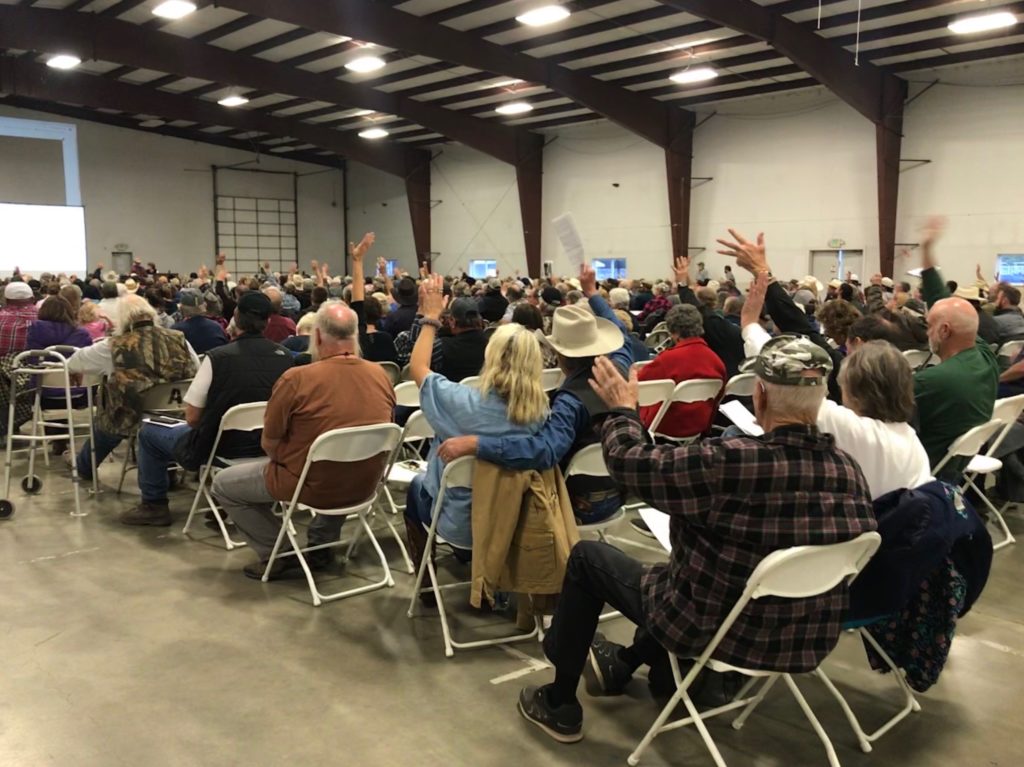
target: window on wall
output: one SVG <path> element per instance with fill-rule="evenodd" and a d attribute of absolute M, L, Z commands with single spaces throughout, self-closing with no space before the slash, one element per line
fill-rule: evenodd
<path fill-rule="evenodd" d="M 598 280 L 613 279 L 622 279 L 626 277 L 626 259 L 606 259 L 598 260 L 594 259 L 592 263 L 594 269 Z"/>
<path fill-rule="evenodd" d="M 497 276 L 497 269 L 496 260 L 471 260 L 469 263 L 469 276 L 475 279 L 484 279 L 490 277 Z"/>

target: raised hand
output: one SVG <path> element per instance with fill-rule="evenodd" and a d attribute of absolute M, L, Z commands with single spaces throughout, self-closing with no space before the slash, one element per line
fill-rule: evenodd
<path fill-rule="evenodd" d="M 675 257 L 673 267 L 673 272 L 675 280 L 677 284 L 689 284 L 689 277 L 690 257 L 685 255 Z"/>
<path fill-rule="evenodd" d="M 716 251 L 722 255 L 736 258 L 737 265 L 749 271 L 753 274 L 770 271 L 767 261 L 764 234 L 759 232 L 755 242 L 750 242 L 734 229 L 728 229 L 729 233 L 733 238 L 732 242 L 718 238 L 718 243 L 727 249 Z"/>
<path fill-rule="evenodd" d="M 433 320 L 439 320 L 448 302 L 443 293 L 444 281 L 442 276 L 435 274 L 422 281 L 419 290 L 419 312 L 423 317 Z"/>
<path fill-rule="evenodd" d="M 635 368 L 631 369 L 629 380 L 624 380 L 619 371 L 607 358 L 602 356 L 596 359 L 593 369 L 593 379 L 589 381 L 591 387 L 609 408 L 622 408 L 636 410 L 638 403 L 638 383 L 637 372 Z"/>
<path fill-rule="evenodd" d="M 592 266 L 588 263 L 583 263 L 580 268 L 579 279 L 582 291 L 585 296 L 589 297 L 597 293 L 597 288 L 596 273 Z"/>
<path fill-rule="evenodd" d="M 361 261 L 375 242 L 375 233 L 369 232 L 364 235 L 362 239 L 358 244 L 349 243 L 349 255 L 355 260 Z"/>
<path fill-rule="evenodd" d="M 769 282 L 768 272 L 762 272 L 757 275 L 752 283 L 741 312 L 741 327 L 759 323 L 765 301 L 766 293 Z"/>
<path fill-rule="evenodd" d="M 425 279 L 428 275 L 428 266 L 426 261 L 422 261 L 420 265 L 419 270 L 421 279 Z"/>

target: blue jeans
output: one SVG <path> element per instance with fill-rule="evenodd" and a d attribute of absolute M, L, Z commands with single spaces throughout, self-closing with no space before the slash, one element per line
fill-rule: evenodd
<path fill-rule="evenodd" d="M 96 444 L 96 462 L 97 468 L 120 443 L 125 438 L 121 435 L 111 434 L 95 429 L 94 433 Z M 78 454 L 76 461 L 78 474 L 82 479 L 90 481 L 93 479 L 90 451 L 90 441 L 86 440 Z"/>
<path fill-rule="evenodd" d="M 167 501 L 169 487 L 168 466 L 173 463 L 176 445 L 192 430 L 186 423 L 173 427 L 166 427 L 150 424 L 144 424 L 139 434 L 138 458 L 138 482 L 143 502 Z"/>

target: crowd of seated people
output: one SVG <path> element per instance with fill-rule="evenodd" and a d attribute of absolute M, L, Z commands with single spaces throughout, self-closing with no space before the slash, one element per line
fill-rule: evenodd
<path fill-rule="evenodd" d="M 575 476 L 566 482 L 571 514 L 580 526 L 608 520 L 633 496 L 670 515 L 673 547 L 667 564 L 645 565 L 606 543 L 580 541 L 568 557 L 562 593 L 543 647 L 556 672 L 551 684 L 523 689 L 518 711 L 559 742 L 583 737 L 577 686 L 589 658 L 603 693 L 619 695 L 642 665 L 657 693 L 673 688 L 667 653 L 691 654 L 706 645 L 761 558 L 781 547 L 841 542 L 878 527 L 873 503 L 893 493 L 926 486 L 955 438 L 990 419 L 997 395 L 1024 390 L 1024 355 L 1002 370 L 990 345 L 1024 337 L 1019 290 L 1005 283 L 949 288 L 938 269 L 935 248 L 944 226 L 933 220 L 921 237 L 921 288 L 875 274 L 864 287 L 855 275 L 823 285 L 811 276 L 783 283 L 773 275 L 763 234 L 750 241 L 735 230 L 719 242 L 747 285 L 730 268 L 716 281 L 701 263 L 693 277 L 688 257 L 677 258 L 661 280 L 599 280 L 589 264 L 569 278 L 472 277 L 388 273 L 383 258 L 368 275 L 364 265 L 375 240 L 372 233 L 349 247 L 348 276 L 332 276 L 326 262 L 280 273 L 264 263 L 257 274 L 231 279 L 224 257 L 184 278 L 136 263 L 128 276 L 97 270 L 89 277 L 16 274 L 4 284 L 0 326 L 0 374 L 20 351 L 68 346 L 70 372 L 104 377 L 94 441 L 70 459 L 85 480 L 126 437 L 137 435 L 139 504 L 119 518 L 125 525 L 172 525 L 169 468 L 173 463 L 194 471 L 208 461 L 222 416 L 236 404 L 267 402 L 263 432 L 236 436 L 220 446 L 224 457 L 259 459 L 228 467 L 215 476 L 211 492 L 255 555 L 244 574 L 262 578 L 282 525 L 273 508 L 295 493 L 310 445 L 326 430 L 405 420 L 384 363 L 404 364 L 434 433 L 424 472 L 409 485 L 405 517 L 409 548 L 417 562 L 423 557 L 444 465 L 467 455 L 514 472 L 566 469 L 583 448 L 600 443 L 610 476 Z M 737 631 L 746 641 L 723 644 L 721 659 L 747 668 L 813 669 L 835 645 L 847 599 L 845 586 L 822 596 L 745 612 Z M 657 431 L 669 437 L 696 437 L 690 445 L 652 440 L 648 430 L 657 408 L 638 408 L 638 384 L 646 380 L 729 379 L 747 369 L 757 378 L 751 405 L 763 436 L 729 431 L 712 437 L 718 400 L 671 406 Z M 306 478 L 298 501 L 314 508 L 341 508 L 368 496 L 380 459 L 348 470 L 345 483 L 329 465 L 315 465 Z M 142 422 L 141 395 L 155 384 L 187 380 L 183 422 L 169 427 Z M 473 551 L 469 493 L 453 491 L 440 510 L 438 534 L 468 559 Z M 631 646 L 613 645 L 595 631 L 606 602 L 637 626 Z M 343 518 L 319 514 L 306 533 L 310 548 L 338 541 Z M 670 341 L 649 364 L 643 337 L 662 326 Z M 297 557 L 276 558 L 268 578 L 285 577 L 300 564 Z M 927 348 L 936 364 L 914 369 L 902 351 Z M 557 390 L 545 394 L 541 371 L 557 366 L 564 376 Z M 334 555 L 324 547 L 306 557 L 313 570 L 330 567 Z M 964 465 L 948 461 L 942 479 L 956 479 Z"/>

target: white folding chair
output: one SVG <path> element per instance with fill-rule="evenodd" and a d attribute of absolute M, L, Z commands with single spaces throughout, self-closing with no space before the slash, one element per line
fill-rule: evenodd
<path fill-rule="evenodd" d="M 670 333 L 664 328 L 657 328 L 646 336 L 644 343 L 647 347 L 657 354 L 670 344 L 672 339 Z"/>
<path fill-rule="evenodd" d="M 1003 343 L 998 349 L 997 356 L 999 361 L 1002 366 L 1009 366 L 1019 355 L 1024 348 L 1024 340 L 1010 340 Z"/>
<path fill-rule="evenodd" d="M 377 363 L 388 375 L 393 386 L 398 385 L 402 379 L 402 370 L 396 363 L 387 361 Z"/>
<path fill-rule="evenodd" d="M 927 366 L 928 362 L 933 356 L 931 351 L 926 349 L 908 349 L 901 352 L 907 360 L 912 370 L 916 371 Z"/>
<path fill-rule="evenodd" d="M 698 438 L 700 434 L 673 436 L 658 432 L 659 426 L 673 404 L 690 404 L 717 399 L 723 387 L 723 381 L 716 379 L 693 379 L 676 384 L 671 396 L 665 403 L 649 428 L 652 438 L 668 440 L 678 444 L 686 444 L 692 442 Z"/>
<path fill-rule="evenodd" d="M 559 388 L 564 381 L 564 372 L 559 368 L 553 368 L 551 369 L 546 369 L 542 371 L 541 380 L 542 386 L 545 392 L 550 392 Z"/>
<path fill-rule="evenodd" d="M 411 365 L 407 364 L 401 368 L 400 382 L 408 382 L 413 381 L 410 366 Z"/>
<path fill-rule="evenodd" d="M 968 465 L 966 473 L 969 482 L 975 489 L 985 505 L 990 509 L 1005 536 L 1004 540 L 994 546 L 995 551 L 1014 542 L 1015 538 L 1008 532 L 1003 515 L 1010 503 L 1005 503 L 997 510 L 984 492 L 985 480 L 991 474 L 1002 469 L 1003 463 L 995 455 L 1024 410 L 1024 394 L 997 400 L 994 405 L 992 420 L 1002 421 L 1003 426 L 991 442 L 984 454 L 975 456 Z M 977 476 L 982 476 L 981 487 L 974 484 Z"/>
<path fill-rule="evenodd" d="M 420 397 L 418 385 L 413 381 L 404 381 L 397 385 L 394 389 L 397 406 L 416 408 L 420 407 Z"/>
<path fill-rule="evenodd" d="M 383 461 L 369 496 L 356 504 L 340 508 L 313 508 L 299 501 L 309 471 L 313 464 L 324 461 L 346 464 L 362 461 L 379 456 L 390 457 L 401 439 L 402 428 L 394 423 L 336 429 L 323 433 L 311 445 L 294 493 L 284 512 L 281 528 L 262 577 L 263 582 L 267 582 L 274 563 L 278 557 L 293 556 L 297 557 L 307 579 L 314 606 L 320 606 L 323 602 L 341 599 L 386 587 L 394 587 L 394 582 L 387 561 L 369 523 L 369 516 L 377 500 L 379 484 L 383 481 L 388 461 Z M 327 594 L 320 593 L 304 553 L 342 545 L 341 540 L 304 548 L 299 546 L 292 520 L 299 509 L 316 514 L 359 518 L 360 530 L 369 537 L 384 571 L 384 578 L 371 584 Z M 280 551 L 286 537 L 293 548 L 288 551 Z"/>
<path fill-rule="evenodd" d="M 725 763 L 705 724 L 706 719 L 740 708 L 744 709 L 732 724 L 738 730 L 779 678 L 783 679 L 824 746 L 831 767 L 841 767 L 829 738 L 790 674 L 786 672 L 747 669 L 713 659 L 712 655 L 750 601 L 769 596 L 787 599 L 805 599 L 826 593 L 844 581 L 851 582 L 879 547 L 881 539 L 877 532 L 867 532 L 852 540 L 832 545 L 795 547 L 775 552 L 764 558 L 749 577 L 744 591 L 707 646 L 684 677 L 680 670 L 678 659 L 670 654 L 670 661 L 677 689 L 646 735 L 628 759 L 630 765 L 637 765 L 643 753 L 657 735 L 691 724 L 695 726 L 718 767 L 725 767 Z M 717 672 L 738 672 L 751 678 L 732 702 L 699 713 L 687 691 L 705 666 Z M 668 723 L 669 718 L 680 702 L 690 715 Z M 756 694 L 750 694 L 760 679 L 764 681 Z"/>
<path fill-rule="evenodd" d="M 142 409 L 143 415 L 182 416 L 185 411 L 184 397 L 193 379 L 184 379 L 179 381 L 164 382 L 154 386 L 142 393 Z M 129 469 L 137 469 L 137 464 L 130 464 L 131 458 L 136 452 L 138 433 L 141 428 L 141 423 L 132 430 L 126 441 L 128 445 L 122 467 L 117 490 L 119 495 L 122 491 L 126 475 Z"/>
<path fill-rule="evenodd" d="M 478 386 L 481 379 L 477 374 L 476 376 L 470 376 L 462 379 L 459 383 L 465 386 L 469 386 L 474 387 Z"/>
<path fill-rule="evenodd" d="M 212 480 L 220 470 L 237 464 L 261 460 L 261 458 L 227 458 L 218 456 L 217 452 L 224 433 L 234 431 L 251 433 L 262 429 L 267 402 L 252 402 L 231 407 L 223 415 L 208 459 L 199 476 L 199 482 L 190 511 L 181 533 L 188 535 L 193 520 L 197 513 L 208 511 L 212 513 L 221 533 L 227 551 L 245 545 L 245 541 L 235 541 L 229 536 L 224 519 L 211 493 Z M 205 499 L 207 506 L 201 509 L 199 505 L 201 499 Z"/>
<path fill-rule="evenodd" d="M 638 372 L 644 367 L 650 364 L 654 360 L 653 359 L 649 360 L 639 361 L 633 363 L 631 368 Z"/>
<path fill-rule="evenodd" d="M 756 381 L 756 375 L 752 373 L 740 373 L 730 378 L 726 384 L 723 393 L 723 399 L 726 397 L 752 397 L 754 392 Z"/>
<path fill-rule="evenodd" d="M 434 437 L 434 431 L 421 410 L 412 414 L 405 425 L 400 442 L 389 462 L 383 485 L 385 499 L 391 516 L 398 516 L 404 512 L 405 504 L 396 502 L 392 490 L 392 486 L 398 486 L 404 492 L 416 476 L 426 471 L 426 461 L 422 460 L 419 450 L 428 441 Z M 415 569 L 402 538 L 386 514 L 385 520 L 398 543 L 409 574 L 415 574 Z"/>
<path fill-rule="evenodd" d="M 435 544 L 452 546 L 437 535 L 437 527 L 446 492 L 456 488 L 471 489 L 476 458 L 466 456 L 447 464 L 441 477 L 439 491 L 431 512 L 432 516 L 421 564 L 417 576 L 408 611 L 408 617 L 414 617 L 425 576 L 429 576 L 429 589 L 434 593 L 441 623 L 446 657 L 453 657 L 455 649 L 471 649 L 529 640 L 538 637 L 540 630 L 539 619 L 532 632 L 521 633 L 490 639 L 465 642 L 456 641 L 453 637 L 444 603 L 443 591 L 471 584 L 464 582 L 440 585 L 433 555 Z"/>
<path fill-rule="evenodd" d="M 979 475 L 987 475 L 1002 468 L 1002 462 L 988 454 L 982 454 L 982 448 L 1002 430 L 1003 434 L 993 443 L 995 447 L 989 449 L 990 454 L 998 447 L 1013 421 L 1008 424 L 994 416 L 990 421 L 973 428 L 956 439 L 950 446 L 946 455 L 934 469 L 932 473 L 937 477 L 943 468 L 953 459 L 959 457 L 969 458 L 970 461 L 963 473 L 963 481 L 960 486 L 961 490 L 966 493 L 968 487 L 972 488 L 993 513 L 993 519 L 1004 535 L 1003 540 L 993 546 L 994 550 L 998 550 L 1015 542 L 1015 538 L 1010 531 L 1001 513 L 988 500 L 984 493 L 975 483 L 975 478 Z M 1020 410 L 1017 402 L 1004 405 L 1004 411 Z M 1024 395 L 1002 401 L 1017 400 Z"/>

